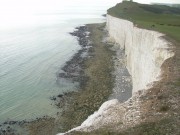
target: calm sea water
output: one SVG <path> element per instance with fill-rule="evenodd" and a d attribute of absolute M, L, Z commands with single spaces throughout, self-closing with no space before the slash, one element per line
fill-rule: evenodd
<path fill-rule="evenodd" d="M 58 111 L 55 106 L 51 105 L 53 103 L 49 98 L 53 96 L 65 92 L 74 90 L 75 85 L 65 81 L 57 82 L 57 73 L 60 72 L 60 68 L 64 65 L 66 61 L 70 59 L 80 48 L 76 39 L 67 33 L 71 32 L 77 26 L 88 23 L 98 23 L 106 20 L 101 15 L 105 13 L 107 8 L 115 4 L 117 0 L 104 3 L 102 0 L 98 2 L 83 3 L 80 1 L 69 6 L 66 3 L 66 8 L 62 8 L 61 4 L 56 5 L 56 9 L 50 9 L 31 14 L 23 14 L 15 16 L 12 15 L 8 20 L 8 15 L 2 18 L 0 13 L 1 22 L 0 25 L 0 123 L 6 120 L 14 120 L 31 119 L 45 115 L 54 116 Z"/>

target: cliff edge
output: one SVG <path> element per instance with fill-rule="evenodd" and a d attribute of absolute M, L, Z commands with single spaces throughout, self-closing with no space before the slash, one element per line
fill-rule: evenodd
<path fill-rule="evenodd" d="M 180 19 L 180 9 L 168 7 L 169 6 L 144 5 L 132 2 L 123 2 L 108 10 L 107 21 L 106 27 L 109 34 L 109 41 L 114 43 L 118 47 L 125 50 L 127 68 L 132 77 L 133 89 L 132 97 L 128 101 L 121 103 L 116 99 L 110 100 L 104 103 L 97 112 L 90 116 L 80 126 L 69 131 L 65 134 L 123 134 L 121 135 L 130 134 L 138 135 L 141 134 L 149 134 L 147 135 L 157 134 L 161 135 L 165 134 L 176 135 L 180 134 L 180 118 L 179 120 L 180 112 L 180 78 L 179 69 L 180 61 L 179 63 L 180 55 L 179 51 Z"/>

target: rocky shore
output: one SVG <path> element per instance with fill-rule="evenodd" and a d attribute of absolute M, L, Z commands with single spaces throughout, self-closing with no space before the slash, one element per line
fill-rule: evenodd
<path fill-rule="evenodd" d="M 72 36 L 76 36 L 78 41 L 81 48 L 62 68 L 60 73 L 56 75 L 59 82 L 62 78 L 73 83 L 78 83 L 78 86 L 74 92 L 66 92 L 62 94 L 56 95 L 50 98 L 54 103 L 55 107 L 58 107 L 60 110 L 54 118 L 46 116 L 29 121 L 28 120 L 18 121 L 6 121 L 0 125 L 0 135 L 20 135 L 24 134 L 31 135 L 53 135 L 62 132 L 66 131 L 80 125 L 88 116 L 92 114 L 106 101 L 110 98 L 117 98 L 122 101 L 126 100 L 130 95 L 131 86 L 130 83 L 129 75 L 128 75 L 123 62 L 123 52 L 116 52 L 109 43 L 105 42 L 104 41 L 106 33 L 105 29 L 105 24 L 89 24 L 91 25 L 81 26 L 76 28 L 74 32 L 70 33 Z M 123 85 L 125 90 L 119 93 L 115 93 L 117 88 L 122 86 Z M 122 56 L 122 60 L 118 59 L 120 54 Z M 124 74 L 124 79 L 120 78 Z M 119 73 L 118 78 L 115 74 Z M 122 94 L 125 95 L 122 99 Z M 120 60 L 122 63 L 118 64 Z M 119 79 L 121 80 L 119 83 Z"/>
<path fill-rule="evenodd" d="M 84 66 L 84 60 L 86 60 L 88 55 L 88 51 L 91 46 L 89 39 L 88 41 L 88 36 L 89 34 L 86 26 L 79 26 L 81 27 L 77 27 L 75 31 L 69 34 L 73 35 L 71 36 L 76 36 L 80 46 L 81 46 L 81 49 L 74 55 L 72 59 L 65 63 L 67 64 L 61 69 L 65 72 L 59 73 L 59 78 L 64 78 L 72 81 L 73 82 L 78 82 L 83 85 L 86 81 L 84 74 L 84 70 L 83 72 Z"/>
<path fill-rule="evenodd" d="M 62 79 L 64 79 L 69 81 L 72 83 L 78 83 L 78 88 L 76 88 L 77 90 L 81 89 L 85 86 L 88 81 L 88 76 L 86 76 L 84 71 L 85 67 L 85 64 L 84 64 L 87 59 L 91 57 L 90 53 L 92 48 L 92 45 L 89 39 L 89 34 L 87 26 L 79 26 L 81 27 L 76 27 L 74 32 L 68 33 L 71 35 L 77 37 L 78 42 L 81 47 L 81 49 L 68 61 L 67 61 L 65 65 L 61 68 L 62 72 L 58 73 L 57 76 L 57 81 L 59 81 Z M 71 97 L 76 93 L 74 92 L 65 92 L 65 93 L 54 96 L 50 98 L 50 99 L 55 101 L 55 105 L 59 108 L 64 108 Z"/>
<path fill-rule="evenodd" d="M 81 27 L 76 31 L 70 34 L 78 37 L 79 44 L 83 47 L 77 54 L 74 61 L 69 62 L 64 68 L 63 66 L 64 73 L 59 76 L 67 78 L 73 81 L 79 81 L 80 86 L 77 92 L 71 92 L 70 95 L 69 100 L 66 100 L 66 107 L 62 113 L 62 116 L 60 121 L 61 125 L 60 132 L 65 131 L 77 126 L 91 114 L 98 109 L 101 104 L 108 99 L 109 96 L 112 91 L 113 86 L 113 82 L 112 71 L 114 70 L 112 57 L 115 53 L 111 50 L 108 45 L 102 42 L 105 33 L 104 28 L 105 24 L 92 24 Z M 79 62 L 78 66 L 75 65 Z M 80 76 L 74 76 L 78 74 Z"/>
<path fill-rule="evenodd" d="M 78 41 L 81 48 L 65 65 L 62 69 L 61 73 L 57 74 L 57 79 L 65 79 L 70 81 L 73 83 L 79 83 L 79 86 L 76 91 L 60 94 L 49 98 L 55 103 L 55 107 L 61 108 L 60 110 L 54 118 L 46 116 L 32 120 L 14 121 L 8 120 L 0 124 L 0 135 L 45 135 L 53 135 L 57 133 L 66 131 L 76 126 L 77 126 L 91 114 L 98 109 L 101 104 L 108 99 L 109 95 L 112 93 L 113 83 L 112 73 L 113 69 L 113 62 L 112 57 L 115 53 L 109 49 L 109 46 L 105 45 L 102 41 L 104 28 L 104 24 L 92 24 L 94 25 L 89 25 L 78 27 L 74 32 L 70 33 L 72 36 L 76 36 Z"/>
<path fill-rule="evenodd" d="M 70 81 L 73 82 L 71 83 L 78 82 L 80 87 L 82 88 L 85 84 L 86 83 L 88 78 L 84 76 L 84 70 L 83 72 L 84 66 L 84 61 L 89 57 L 88 52 L 91 46 L 89 40 L 88 42 L 88 37 L 89 33 L 86 26 L 79 26 L 81 27 L 77 27 L 75 31 L 69 34 L 73 35 L 71 36 L 76 36 L 78 39 L 79 44 L 81 48 L 65 65 L 62 69 L 63 72 L 58 74 L 57 79 L 65 79 Z M 41 117 L 43 118 L 37 118 L 34 120 L 28 120 L 16 121 L 8 120 L 0 124 L 0 135 L 9 135 L 34 134 L 38 133 L 39 134 L 38 130 L 45 130 L 43 129 L 37 129 L 36 125 L 40 125 L 46 128 L 50 126 L 47 126 L 47 123 L 51 125 L 59 125 L 55 120 L 55 119 L 59 119 L 60 112 L 57 112 L 57 116 L 54 116 L 57 118 L 53 118 L 46 116 Z M 56 96 L 50 97 L 50 100 L 53 100 L 56 106 L 59 108 L 63 109 L 69 99 L 67 98 L 71 98 L 74 92 L 65 93 L 67 92 L 63 93 Z M 50 130 L 54 130 L 54 131 L 50 133 L 55 134 L 57 131 L 57 126 L 54 127 L 56 128 L 50 127 L 53 129 L 47 129 Z"/>

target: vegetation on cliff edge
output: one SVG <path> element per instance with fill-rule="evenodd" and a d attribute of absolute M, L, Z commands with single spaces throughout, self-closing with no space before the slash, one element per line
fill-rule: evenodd
<path fill-rule="evenodd" d="M 114 7 L 113 7 L 108 10 L 108 14 L 109 14 L 115 17 L 126 19 L 133 22 L 139 27 L 155 30 L 166 34 L 170 37 L 174 39 L 179 42 L 180 40 L 180 8 L 176 7 L 172 7 L 164 5 L 149 5 L 136 3 L 134 2 L 125 1 L 123 2 L 118 4 Z"/>

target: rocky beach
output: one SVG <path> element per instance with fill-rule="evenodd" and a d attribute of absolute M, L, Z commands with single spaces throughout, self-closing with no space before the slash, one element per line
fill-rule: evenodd
<path fill-rule="evenodd" d="M 57 133 L 57 125 L 60 125 L 55 121 L 57 120 L 58 121 L 61 110 L 65 108 L 67 102 L 72 96 L 74 92 L 65 93 L 57 95 L 49 98 L 54 102 L 53 106 L 60 108 L 60 112 L 57 112 L 57 116 L 53 118 L 46 116 L 41 117 L 43 118 L 36 118 L 36 120 L 32 120 L 14 121 L 8 120 L 0 124 L 0 135 L 8 135 L 15 134 L 13 135 L 30 134 L 45 134 L 43 133 L 53 134 Z M 87 81 L 87 79 L 84 75 L 83 64 L 87 57 L 91 57 L 88 55 L 88 51 L 91 46 L 90 47 L 90 42 L 88 42 L 88 34 L 87 27 L 85 26 L 79 26 L 81 27 L 77 27 L 75 31 L 71 33 L 68 33 L 74 36 L 76 36 L 78 41 L 81 48 L 65 65 L 61 70 L 65 72 L 61 73 L 57 73 L 57 81 L 61 81 L 61 79 L 65 79 L 66 81 L 70 81 L 71 83 L 75 83 L 75 82 L 79 84 L 78 87 L 83 87 Z M 48 131 L 44 129 L 40 130 L 39 126 L 43 127 L 41 128 L 47 127 L 45 128 L 49 130 Z M 78 89 L 80 88 L 75 88 Z M 51 126 L 53 125 L 54 127 Z M 40 131 L 41 133 L 38 132 Z"/>
<path fill-rule="evenodd" d="M 92 24 L 88 25 L 82 26 L 76 28 L 74 32 L 70 33 L 73 36 L 77 37 L 77 39 L 81 48 L 62 68 L 62 72 L 57 74 L 57 81 L 61 81 L 62 78 L 73 83 L 78 83 L 76 90 L 73 92 L 66 92 L 62 94 L 55 95 L 49 99 L 53 101 L 54 107 L 58 107 L 60 110 L 55 117 L 51 117 L 45 116 L 41 118 L 37 118 L 36 120 L 10 121 L 6 121 L 0 125 L 0 135 L 12 135 L 10 134 L 19 135 L 23 134 L 32 135 L 42 135 L 46 134 L 51 135 L 55 134 L 59 132 L 63 132 L 68 130 L 79 125 L 83 121 L 90 115 L 99 108 L 102 103 L 109 99 L 111 93 L 113 97 L 114 80 L 115 74 L 113 74 L 115 68 L 114 66 L 115 60 L 119 60 L 116 57 L 116 52 L 112 48 L 110 44 L 104 41 L 106 33 L 104 24 Z"/>

